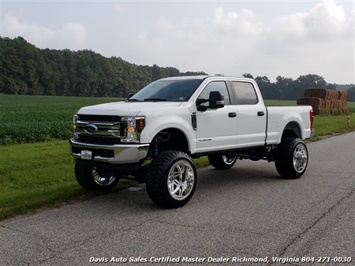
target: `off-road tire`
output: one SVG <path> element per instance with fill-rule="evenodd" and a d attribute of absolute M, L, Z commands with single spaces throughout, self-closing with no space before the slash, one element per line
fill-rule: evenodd
<path fill-rule="evenodd" d="M 275 160 L 275 165 L 278 172 L 282 178 L 287 179 L 295 179 L 299 178 L 303 175 L 306 170 L 308 163 L 309 156 L 308 154 L 308 150 L 304 142 L 299 138 L 295 138 L 289 137 L 283 139 L 280 144 L 276 151 Z"/>
<path fill-rule="evenodd" d="M 217 169 L 222 170 L 226 169 L 230 169 L 235 163 L 237 159 L 237 157 L 232 155 L 233 156 L 226 154 L 213 154 L 208 156 L 209 161 L 211 165 Z"/>
<path fill-rule="evenodd" d="M 161 153 L 152 161 L 147 172 L 146 185 L 147 192 L 152 201 L 158 205 L 165 208 L 178 208 L 183 206 L 190 200 L 194 193 L 196 187 L 197 179 L 196 169 L 192 160 L 185 152 L 168 150 Z"/>
<path fill-rule="evenodd" d="M 112 189 L 117 184 L 118 180 L 118 178 L 113 176 L 108 176 L 104 178 L 100 175 L 98 169 L 94 167 L 82 164 L 76 162 L 75 165 L 75 176 L 78 183 L 85 189 L 97 191 L 106 191 Z"/>

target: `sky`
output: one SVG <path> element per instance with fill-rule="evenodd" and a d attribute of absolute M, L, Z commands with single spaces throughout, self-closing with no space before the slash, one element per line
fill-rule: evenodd
<path fill-rule="evenodd" d="M 39 48 L 81 50 L 88 49 L 107 57 L 119 57 L 126 61 L 139 65 L 157 65 L 163 67 L 175 67 L 182 72 L 191 71 L 203 71 L 209 74 L 220 74 L 234 76 L 241 76 L 247 72 L 255 76 L 266 76 L 274 83 L 277 76 L 295 79 L 302 75 L 315 74 L 322 76 L 328 83 L 355 84 L 355 0 L 331 0 L 321 1 L 309 0 L 293 1 L 287 0 L 265 1 L 182 1 L 120 1 L 108 0 L 104 1 L 34 0 L 0 0 L 0 36 L 14 38 L 20 36 Z"/>

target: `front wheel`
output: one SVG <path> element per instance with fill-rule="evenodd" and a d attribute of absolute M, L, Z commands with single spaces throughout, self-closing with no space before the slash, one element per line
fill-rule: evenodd
<path fill-rule="evenodd" d="M 298 178 L 302 176 L 306 170 L 308 163 L 309 156 L 308 154 L 308 150 L 305 144 L 301 139 L 297 138 L 286 138 L 282 140 L 282 141 L 277 150 L 277 153 L 275 157 L 275 165 L 278 172 L 282 178 L 289 179 L 294 179 Z"/>
<path fill-rule="evenodd" d="M 213 154 L 208 156 L 209 161 L 211 165 L 217 169 L 223 170 L 221 169 L 228 169 L 232 167 L 235 163 L 238 157 L 232 154 Z"/>
<path fill-rule="evenodd" d="M 164 151 L 153 160 L 148 170 L 146 180 L 146 186 L 147 192 L 152 201 L 158 205 L 167 208 L 176 208 L 184 206 L 191 198 L 196 188 L 196 170 L 192 160 L 187 154 L 179 151 Z"/>
<path fill-rule="evenodd" d="M 112 175 L 112 173 L 107 172 L 107 173 L 101 169 L 99 169 L 95 167 L 90 166 L 81 164 L 76 162 L 75 165 L 75 176 L 77 180 L 78 183 L 85 189 L 100 191 L 104 191 L 108 190 L 112 188 L 116 185 L 118 181 L 117 177 Z"/>

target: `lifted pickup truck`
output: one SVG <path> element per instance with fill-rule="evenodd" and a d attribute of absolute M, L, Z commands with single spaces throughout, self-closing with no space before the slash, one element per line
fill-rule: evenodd
<path fill-rule="evenodd" d="M 152 201 L 165 208 L 176 208 L 185 205 L 192 197 L 196 187 L 197 175 L 192 158 L 207 156 L 211 165 L 217 169 L 229 169 L 234 165 L 237 159 L 266 160 L 270 162 L 274 161 L 277 170 L 282 178 L 293 179 L 301 177 L 306 170 L 309 156 L 307 148 L 303 140 L 311 137 L 313 133 L 313 111 L 311 106 L 295 106 L 265 107 L 257 82 L 251 79 L 219 76 L 187 76 L 161 79 L 148 85 L 124 102 L 110 103 L 81 108 L 73 118 L 74 135 L 70 140 L 71 152 L 75 160 L 75 175 L 78 182 L 84 189 L 101 190 L 111 189 L 120 178 L 133 178 L 140 182 L 145 182 L 147 192 Z"/>

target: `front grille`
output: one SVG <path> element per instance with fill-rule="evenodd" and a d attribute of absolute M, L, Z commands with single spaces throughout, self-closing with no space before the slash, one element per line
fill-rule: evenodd
<path fill-rule="evenodd" d="M 121 121 L 121 117 L 120 116 L 104 115 L 89 115 L 81 114 L 79 115 L 78 116 L 78 120 L 83 121 L 85 121 L 89 123 L 98 122 L 119 122 Z"/>
<path fill-rule="evenodd" d="M 94 115 L 78 114 L 76 121 L 76 127 L 75 134 L 77 139 L 81 142 L 92 144 L 113 145 L 121 143 L 121 138 L 125 138 L 126 128 L 126 121 L 121 121 L 121 117 L 117 116 L 105 115 Z"/>

